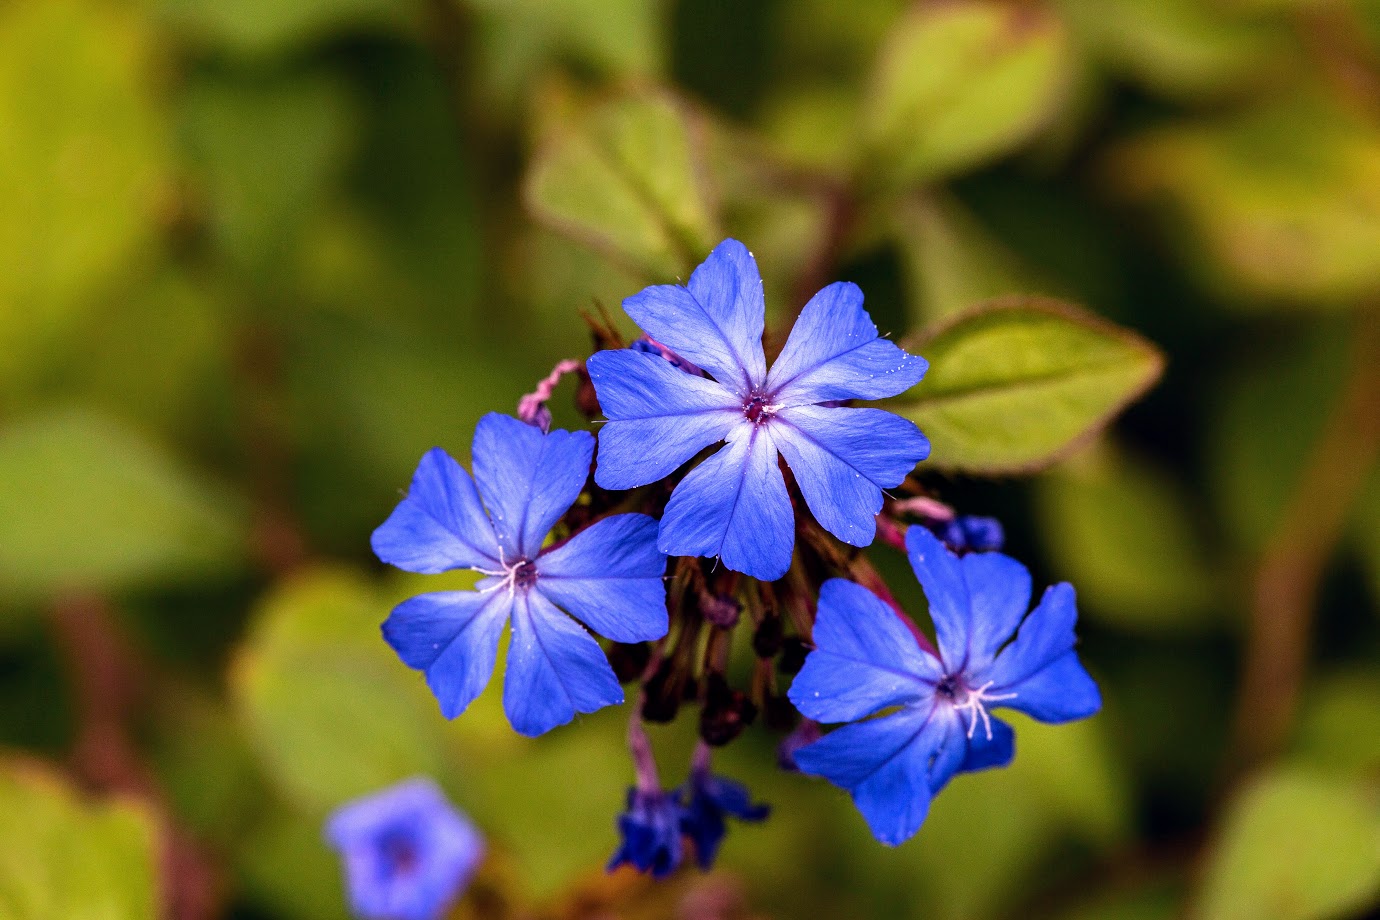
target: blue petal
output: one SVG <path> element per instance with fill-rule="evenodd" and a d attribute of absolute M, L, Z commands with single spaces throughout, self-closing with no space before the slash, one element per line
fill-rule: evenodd
<path fill-rule="evenodd" d="M 794 514 L 778 463 L 777 449 L 763 427 L 748 425 L 733 429 L 727 446 L 692 470 L 676 488 L 667 504 L 660 528 L 659 548 L 668 555 L 720 557 L 728 568 L 769 582 L 783 577 L 789 567 L 794 543 Z"/>
<path fill-rule="evenodd" d="M 586 713 L 623 702 L 623 692 L 612 669 L 597 642 L 578 624 L 563 614 L 537 591 L 529 591 L 519 597 L 513 608 L 513 627 L 504 686 L 504 707 L 513 728 L 523 735 L 536 736 L 570 721 L 578 711 Z"/>
<path fill-rule="evenodd" d="M 961 558 L 960 564 L 968 590 L 970 615 L 968 630 L 967 659 L 971 668 L 980 668 L 991 662 L 999 650 L 1013 635 L 1029 608 L 1032 588 L 1030 572 L 1019 561 L 998 553 L 972 553 Z"/>
<path fill-rule="evenodd" d="M 960 768 L 960 772 L 971 772 L 994 767 L 1003 767 L 1010 764 L 1014 756 L 1014 733 L 1010 725 L 997 718 L 991 718 L 991 739 L 980 724 L 968 743 L 966 756 Z"/>
<path fill-rule="evenodd" d="M 667 558 L 657 547 L 658 521 L 644 514 L 621 514 L 602 519 L 571 538 L 568 542 L 540 556 L 537 561 L 538 577 L 536 589 L 598 633 L 618 642 L 651 641 L 663 637 L 669 628 L 664 580 Z"/>
<path fill-rule="evenodd" d="M 921 381 L 929 365 L 922 357 L 911 356 L 887 339 L 878 338 L 878 330 L 863 307 L 863 294 L 855 284 L 837 281 L 818 292 L 805 306 L 768 378 L 767 390 L 774 394 L 777 405 L 793 406 L 847 399 L 882 399 L 900 394 Z"/>
<path fill-rule="evenodd" d="M 827 723 L 855 721 L 892 705 L 918 702 L 933 694 L 933 684 L 942 677 L 933 657 L 923 652 L 895 612 L 864 587 L 842 579 L 831 579 L 822 586 L 813 633 L 814 648 L 788 691 L 789 700 L 808 718 Z"/>
<path fill-rule="evenodd" d="M 452 458 L 439 448 L 433 448 L 423 456 L 414 474 L 408 495 L 372 534 L 371 545 L 378 559 L 408 571 L 429 574 L 462 568 L 490 568 L 498 563 L 499 549 L 494 532 L 469 474 Z"/>
<path fill-rule="evenodd" d="M 959 711 L 951 706 L 936 706 L 928 729 L 931 733 L 935 751 L 928 770 L 928 779 L 931 795 L 937 795 L 954 775 L 961 769 L 969 751 L 968 726 Z M 983 731 L 979 724 L 978 732 Z"/>
<path fill-rule="evenodd" d="M 942 728 L 932 721 L 924 708 L 907 708 L 888 716 L 844 726 L 795 752 L 795 760 L 802 772 L 823 777 L 852 793 L 853 799 L 878 841 L 895 847 L 916 833 L 927 815 L 931 794 L 929 764 L 944 736 Z"/>
<path fill-rule="evenodd" d="M 627 489 L 653 482 L 671 473 L 705 447 L 724 439 L 732 425 L 743 422 L 742 400 L 714 381 L 682 372 L 660 357 L 627 349 L 595 353 L 586 364 L 605 416 L 610 420 L 599 432 L 599 461 L 595 473 L 596 482 L 605 489 Z"/>
<path fill-rule="evenodd" d="M 1040 671 L 1019 683 L 1003 688 L 1004 692 L 1013 692 L 1017 694 L 1015 698 L 996 704 L 1022 711 L 1038 720 L 1049 723 L 1061 723 L 1091 716 L 1100 710 L 1102 702 L 1100 692 L 1095 682 L 1082 665 L 1074 651 L 1070 650 Z"/>
<path fill-rule="evenodd" d="M 883 504 L 882 489 L 899 485 L 921 459 L 929 454 L 929 442 L 913 423 L 883 410 L 803 406 L 781 410 L 771 422 L 772 437 L 790 466 L 810 508 L 822 526 L 839 539 L 853 546 L 868 546 L 875 538 L 876 516 Z"/>
<path fill-rule="evenodd" d="M 473 591 L 457 591 L 422 594 L 396 606 L 382 627 L 384 638 L 408 666 L 425 672 L 428 685 L 437 699 L 445 718 L 455 718 L 484 690 L 494 669 L 499 638 L 512 606 L 512 599 L 505 590 L 494 590 L 483 594 Z"/>
<path fill-rule="evenodd" d="M 761 340 L 766 315 L 761 278 L 754 259 L 742 243 L 728 238 L 718 245 L 692 274 L 688 286 L 659 285 L 647 288 L 623 301 L 624 309 L 637 325 L 653 338 L 713 375 L 718 381 L 744 395 L 767 376 Z"/>
<path fill-rule="evenodd" d="M 997 651 L 1013 634 L 1029 606 L 1031 582 L 1028 570 L 1018 561 L 998 553 L 970 554 L 959 558 L 925 527 L 911 526 L 907 533 L 907 548 L 912 566 L 925 591 L 941 654 L 950 673 L 963 671 L 980 672 L 988 667 Z"/>
<path fill-rule="evenodd" d="M 593 438 L 588 432 L 555 430 L 548 434 L 513 417 L 490 412 L 479 421 L 473 443 L 473 466 L 477 483 L 509 564 L 515 559 L 535 557 L 547 533 L 574 502 L 587 481 L 593 448 Z"/>
<path fill-rule="evenodd" d="M 970 621 L 970 603 L 966 582 L 959 558 L 924 527 L 913 526 L 907 529 L 906 542 L 909 560 L 925 594 L 936 633 L 937 642 L 947 673 L 955 673 L 965 669 Z"/>

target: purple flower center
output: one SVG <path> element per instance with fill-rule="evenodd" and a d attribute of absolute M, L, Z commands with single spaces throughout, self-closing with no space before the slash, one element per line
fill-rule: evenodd
<path fill-rule="evenodd" d="M 963 688 L 958 675 L 947 675 L 935 686 L 935 694 L 949 702 L 955 701 L 958 697 Z"/>
<path fill-rule="evenodd" d="M 379 840 L 378 844 L 381 854 L 384 871 L 393 876 L 404 876 L 412 874 L 419 867 L 420 859 L 417 843 L 413 835 L 407 832 L 394 830 L 385 834 Z"/>
<path fill-rule="evenodd" d="M 745 417 L 755 425 L 759 425 L 769 420 L 776 408 L 771 405 L 769 394 L 754 393 L 743 403 L 743 412 Z"/>
<path fill-rule="evenodd" d="M 538 574 L 536 564 L 529 560 L 522 560 L 512 567 L 512 581 L 515 588 L 524 590 L 532 587 L 536 583 Z"/>

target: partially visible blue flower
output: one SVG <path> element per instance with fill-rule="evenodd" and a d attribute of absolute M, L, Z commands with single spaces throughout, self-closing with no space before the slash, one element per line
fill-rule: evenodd
<path fill-rule="evenodd" d="M 732 817 L 742 821 L 757 822 L 765 820 L 770 813 L 770 806 L 762 803 L 753 803 L 749 792 L 745 786 L 735 781 L 703 770 L 692 770 L 690 778 L 680 791 L 684 802 L 680 820 L 680 830 L 694 842 L 696 857 L 701 869 L 707 870 L 712 867 L 726 831 L 726 817 Z"/>
<path fill-rule="evenodd" d="M 1004 529 L 998 518 L 969 515 L 959 515 L 949 520 L 936 522 L 930 527 L 936 536 L 950 548 L 956 552 L 984 552 L 1000 550 L 1004 544 Z"/>
<path fill-rule="evenodd" d="M 436 920 L 444 914 L 464 890 L 483 855 L 485 845 L 473 825 L 447 801 L 439 789 L 430 781 L 418 777 L 342 806 L 331 815 L 325 827 L 326 839 L 343 860 L 349 899 L 353 912 L 365 920 Z"/>
<path fill-rule="evenodd" d="M 409 571 L 430 574 L 468 568 L 483 574 L 474 590 L 423 594 L 398 604 L 382 627 L 384 636 L 406 664 L 424 672 L 446 718 L 456 717 L 482 692 L 494 670 L 500 633 L 511 617 L 513 632 L 502 699 L 510 722 L 523 735 L 538 735 L 582 713 L 623 702 L 623 690 L 597 641 L 561 609 L 614 642 L 639 642 L 661 638 L 669 629 L 663 577 L 667 558 L 656 548 L 657 520 L 642 514 L 620 514 L 601 519 L 563 543 L 543 549 L 543 539 L 579 495 L 587 480 L 594 440 L 587 432 L 546 432 L 511 417 L 489 413 L 477 424 L 473 445 L 474 479 L 452 458 L 437 447 L 422 457 L 407 496 L 371 537 L 378 558 Z"/>
<path fill-rule="evenodd" d="M 856 285 L 843 282 L 827 285 L 806 304 L 774 366 L 768 372 L 762 344 L 765 310 L 761 278 L 754 259 L 743 244 L 730 238 L 717 246 L 684 286 L 654 285 L 623 301 L 625 310 L 650 337 L 713 378 L 683 373 L 658 356 L 631 349 L 600 351 L 586 365 L 608 423 L 600 431 L 596 483 L 607 489 L 628 489 L 663 479 L 708 446 L 725 441 L 726 446 L 691 470 L 673 492 L 660 526 L 658 546 L 669 555 L 720 557 L 728 568 L 765 580 L 778 580 L 789 568 L 794 540 L 794 513 L 777 457 L 784 456 L 812 513 L 824 528 L 846 543 L 864 547 L 873 541 L 883 488 L 899 485 L 929 450 L 928 440 L 913 423 L 880 409 L 838 407 L 838 400 L 887 398 L 905 391 L 922 379 L 928 364 L 879 336 Z"/>
<path fill-rule="evenodd" d="M 650 872 L 654 878 L 666 878 L 680 866 L 683 856 L 681 833 L 682 807 L 677 793 L 658 790 L 645 790 L 634 787 L 629 790 L 627 807 L 617 820 L 621 843 L 607 866 L 610 871 L 622 865 L 630 865 L 641 872 Z"/>
<path fill-rule="evenodd" d="M 1018 561 L 997 553 L 954 554 L 923 527 L 910 527 L 906 538 L 909 558 L 929 602 L 938 642 L 939 657 L 923 649 L 895 612 L 864 587 L 837 578 L 826 582 L 821 591 L 813 635 L 814 647 L 788 695 L 805 716 L 826 723 L 851 722 L 794 753 L 799 768 L 848 790 L 878 841 L 894 846 L 914 835 L 924 821 L 931 801 L 955 773 L 1009 764 L 1015 752 L 1012 728 L 988 712 L 994 707 L 1011 707 L 1044 722 L 1058 723 L 1090 716 L 1101 708 L 1100 692 L 1074 652 L 1076 612 L 1074 590 L 1066 582 L 1050 587 L 1030 615 L 1031 575 Z"/>

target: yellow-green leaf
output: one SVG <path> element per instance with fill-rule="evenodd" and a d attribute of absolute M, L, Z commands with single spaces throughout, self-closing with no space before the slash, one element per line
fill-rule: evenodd
<path fill-rule="evenodd" d="M 1059 21 L 1035 7 L 972 0 L 957 3 L 921 5 L 900 20 L 882 50 L 864 116 L 864 139 L 871 153 L 871 165 L 887 184 L 932 181 L 973 167 L 1007 153 L 1029 139 L 1057 109 L 1067 83 L 1067 40 Z"/>
<path fill-rule="evenodd" d="M 1070 448 L 1095 433 L 1158 379 L 1164 362 L 1157 349 L 1141 337 L 1066 304 L 1041 298 L 1011 298 L 992 302 L 957 317 L 907 348 L 929 359 L 930 369 L 925 379 L 902 401 L 893 402 L 888 407 L 916 421 L 933 442 L 928 464 L 938 468 L 975 473 L 1007 473 L 1039 469 L 1062 457 Z"/>

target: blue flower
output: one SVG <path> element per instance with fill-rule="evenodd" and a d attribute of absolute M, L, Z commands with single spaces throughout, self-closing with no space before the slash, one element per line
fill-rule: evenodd
<path fill-rule="evenodd" d="M 446 452 L 433 448 L 420 462 L 407 496 L 371 537 L 378 558 L 408 571 L 430 574 L 465 568 L 484 573 L 474 590 L 423 594 L 398 605 L 383 626 L 384 636 L 406 664 L 424 672 L 446 718 L 456 717 L 482 692 L 494 670 L 500 633 L 511 617 L 513 630 L 503 696 L 509 722 L 523 735 L 538 735 L 583 713 L 624 701 L 622 689 L 600 646 L 588 632 L 558 609 L 563 609 L 598 633 L 620 643 L 653 640 L 666 635 L 668 622 L 663 579 L 667 559 L 656 547 L 657 521 L 643 514 L 620 514 L 601 519 L 561 544 L 543 549 L 543 539 L 579 495 L 587 480 L 594 439 L 586 432 L 553 431 L 548 433 L 510 417 L 489 413 L 478 424 L 473 443 L 474 479 Z"/>
<path fill-rule="evenodd" d="M 947 521 L 937 522 L 930 527 L 937 537 L 956 552 L 983 552 L 1000 550 L 1004 543 L 1004 529 L 999 520 L 991 517 L 959 515 Z"/>
<path fill-rule="evenodd" d="M 331 815 L 324 830 L 328 842 L 342 857 L 352 911 L 366 920 L 436 920 L 457 900 L 483 856 L 483 840 L 470 822 L 451 805 L 431 781 L 417 778 L 344 805 Z"/>
<path fill-rule="evenodd" d="M 631 349 L 598 352 L 586 364 L 608 423 L 600 431 L 596 483 L 607 489 L 628 489 L 663 479 L 711 444 L 726 442 L 726 446 L 691 470 L 673 492 L 660 526 L 658 546 L 670 555 L 721 557 L 726 567 L 767 581 L 781 578 L 789 567 L 794 539 L 794 513 L 777 457 L 784 456 L 812 513 L 827 530 L 849 545 L 866 546 L 873 540 L 884 488 L 898 485 L 929 452 L 929 442 L 913 423 L 879 409 L 838 407 L 838 400 L 890 398 L 921 380 L 928 364 L 879 336 L 856 285 L 840 282 L 825 287 L 806 304 L 774 366 L 768 372 L 762 345 L 765 309 L 761 279 L 754 259 L 740 241 L 722 241 L 683 286 L 652 286 L 623 301 L 626 312 L 659 344 L 711 375 L 712 379 L 683 372 L 658 355 Z"/>
<path fill-rule="evenodd" d="M 641 872 L 649 872 L 656 878 L 666 878 L 679 867 L 683 854 L 681 834 L 682 807 L 676 794 L 657 790 L 645 790 L 634 787 L 629 790 L 627 808 L 618 818 L 618 828 L 622 839 L 619 847 L 608 864 L 610 871 L 622 865 L 630 865 Z"/>
<path fill-rule="evenodd" d="M 681 814 L 680 830 L 694 842 L 697 861 L 702 869 L 707 870 L 712 866 L 726 831 L 726 817 L 730 816 L 744 821 L 757 822 L 765 820 L 770 812 L 770 806 L 760 803 L 754 804 L 746 787 L 736 781 L 704 771 L 692 771 L 690 779 L 680 791 L 685 803 Z"/>
<path fill-rule="evenodd" d="M 906 538 L 909 558 L 928 599 L 938 641 L 939 657 L 923 649 L 892 609 L 863 587 L 837 578 L 824 583 L 813 633 L 814 647 L 788 696 L 805 716 L 827 723 L 851 722 L 794 753 L 801 771 L 823 777 L 849 791 L 878 841 L 894 846 L 914 835 L 925 819 L 931 799 L 955 773 L 1009 764 L 1015 751 L 1012 728 L 988 712 L 996 706 L 1015 708 L 1041 721 L 1055 723 L 1091 716 L 1101 708 L 1100 692 L 1074 652 L 1076 612 L 1074 590 L 1065 582 L 1049 588 L 1037 607 L 1027 616 L 1031 593 L 1030 573 L 1018 562 L 997 552 L 956 556 L 923 527 L 911 527 Z"/>

